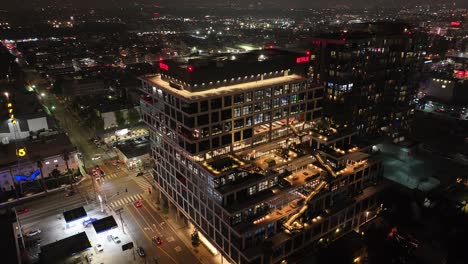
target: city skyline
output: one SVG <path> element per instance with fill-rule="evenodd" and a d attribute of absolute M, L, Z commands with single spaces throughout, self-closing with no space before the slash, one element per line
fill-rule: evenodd
<path fill-rule="evenodd" d="M 334 0 L 323 2 L 319 1 L 313 2 L 302 0 L 283 1 L 279 0 L 259 1 L 237 0 L 232 0 L 228 2 L 215 0 L 206 0 L 188 1 L 184 0 L 166 1 L 136 0 L 131 2 L 123 0 L 103 0 L 98 2 L 87 0 L 69 0 L 56 2 L 56 0 L 41 0 L 29 1 L 21 0 L 14 3 L 10 1 L 6 3 L 4 7 L 11 9 L 27 9 L 51 6 L 60 7 L 91 8 L 101 8 L 110 9 L 122 7 L 128 7 L 138 5 L 142 5 L 160 7 L 176 7 L 189 8 L 204 7 L 213 8 L 240 7 L 256 7 L 281 9 L 298 8 L 340 8 L 344 9 L 363 8 L 379 8 L 383 7 L 390 8 L 409 7 L 418 5 L 445 5 L 448 7 L 467 7 L 466 1 L 456 0 L 434 0 L 429 4 L 427 1 L 417 0 L 404 1 L 400 0 L 380 0 L 376 1 L 360 0 Z"/>

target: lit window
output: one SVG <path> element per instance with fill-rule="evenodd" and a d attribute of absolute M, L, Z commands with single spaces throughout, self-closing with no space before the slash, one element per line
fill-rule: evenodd
<path fill-rule="evenodd" d="M 268 187 L 268 179 L 267 181 L 261 182 L 260 181 L 258 190 L 261 191 L 266 190 Z"/>
<path fill-rule="evenodd" d="M 59 160 L 54 160 L 54 163 L 57 163 L 58 161 Z"/>
<path fill-rule="evenodd" d="M 45 164 L 47 165 L 51 163 L 49 162 L 48 160 Z"/>
<path fill-rule="evenodd" d="M 250 188 L 249 186 L 248 193 L 250 195 L 252 195 L 256 193 L 256 186 L 251 186 Z"/>

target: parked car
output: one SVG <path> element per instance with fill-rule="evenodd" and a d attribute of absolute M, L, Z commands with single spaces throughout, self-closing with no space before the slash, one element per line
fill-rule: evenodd
<path fill-rule="evenodd" d="M 141 247 L 137 247 L 136 252 L 137 250 L 138 255 L 141 257 L 145 257 L 145 252 L 143 248 Z"/>
<path fill-rule="evenodd" d="M 89 218 L 88 220 L 84 220 L 83 222 L 83 226 L 87 227 L 88 226 L 93 223 L 93 222 L 97 220 L 97 218 Z"/>
<path fill-rule="evenodd" d="M 96 250 L 99 252 L 102 252 L 104 248 L 103 247 L 101 244 L 97 244 L 96 246 Z"/>
<path fill-rule="evenodd" d="M 37 235 L 41 233 L 41 230 L 39 229 L 34 229 L 36 230 L 31 230 L 24 235 L 27 237 L 32 237 Z"/>
<path fill-rule="evenodd" d="M 102 156 L 100 155 L 96 155 L 92 157 L 92 160 L 98 160 L 102 158 Z"/>
<path fill-rule="evenodd" d="M 119 237 L 117 236 L 113 236 L 112 238 L 114 242 L 118 244 L 119 243 L 121 243 L 121 241 Z"/>
<path fill-rule="evenodd" d="M 30 211 L 29 208 L 23 208 L 18 210 L 17 209 L 17 214 L 20 215 L 26 213 Z"/>

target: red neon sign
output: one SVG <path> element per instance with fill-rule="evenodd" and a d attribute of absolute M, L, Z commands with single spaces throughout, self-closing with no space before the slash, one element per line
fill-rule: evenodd
<path fill-rule="evenodd" d="M 297 64 L 302 63 L 309 62 L 310 60 L 309 56 L 304 56 L 306 57 L 300 57 L 296 58 L 296 62 Z"/>
<path fill-rule="evenodd" d="M 457 26 L 457 27 L 461 25 L 461 22 L 459 21 L 453 21 L 449 24 L 452 26 Z"/>
<path fill-rule="evenodd" d="M 457 78 L 463 78 L 468 77 L 468 70 L 455 70 L 455 74 Z"/>
<path fill-rule="evenodd" d="M 193 67 L 192 66 L 188 66 L 187 69 L 190 73 L 191 72 L 193 71 Z"/>
<path fill-rule="evenodd" d="M 168 71 L 169 69 L 168 65 L 164 63 L 159 63 L 159 68 L 164 70 Z"/>

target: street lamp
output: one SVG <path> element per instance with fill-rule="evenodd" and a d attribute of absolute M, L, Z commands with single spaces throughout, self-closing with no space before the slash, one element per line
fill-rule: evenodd
<path fill-rule="evenodd" d="M 43 91 L 40 95 L 43 97 L 47 96 L 46 95 Z"/>
<path fill-rule="evenodd" d="M 370 212 L 368 211 L 366 211 L 366 221 L 365 222 L 369 221 L 368 220 L 368 217 Z"/>
<path fill-rule="evenodd" d="M 98 198 L 100 203 L 101 213 L 103 212 L 102 198 L 101 195 L 98 195 Z"/>

